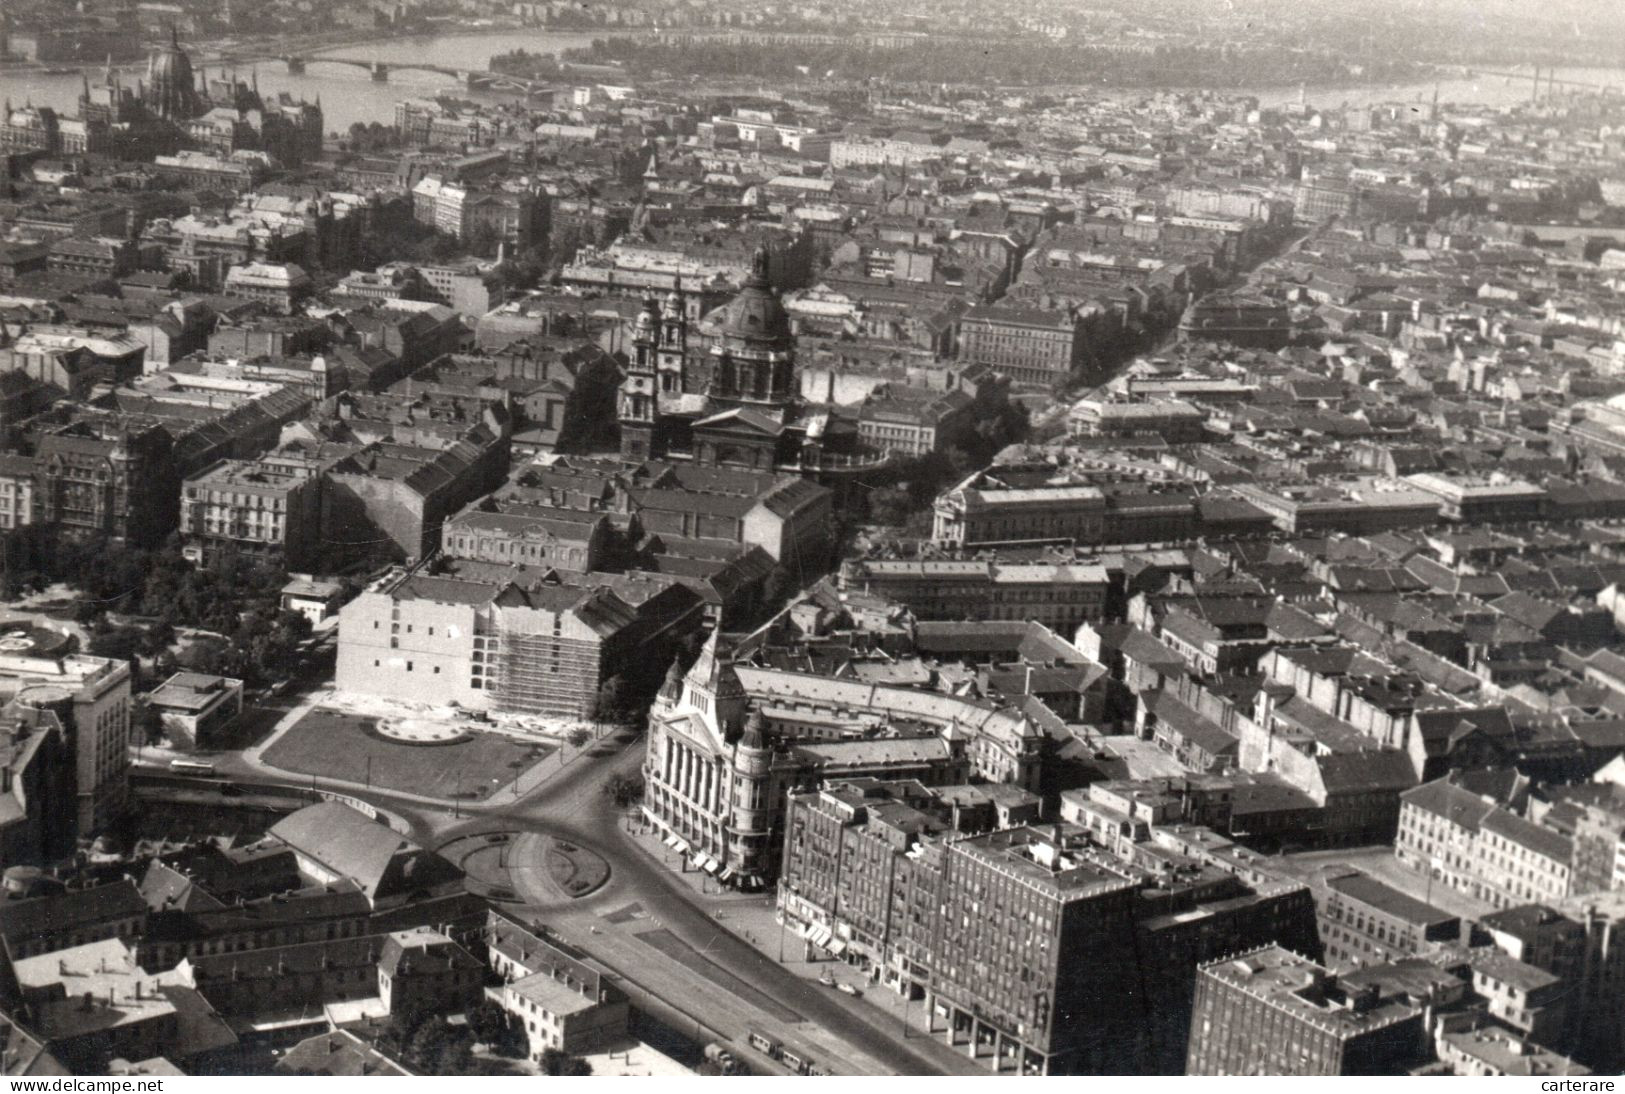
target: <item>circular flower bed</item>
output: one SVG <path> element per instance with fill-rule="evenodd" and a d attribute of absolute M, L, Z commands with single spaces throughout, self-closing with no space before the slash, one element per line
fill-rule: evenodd
<path fill-rule="evenodd" d="M 472 738 L 473 734 L 467 729 L 447 722 L 418 718 L 378 719 L 371 728 L 379 737 L 399 743 L 413 745 L 442 745 L 462 743 Z"/>

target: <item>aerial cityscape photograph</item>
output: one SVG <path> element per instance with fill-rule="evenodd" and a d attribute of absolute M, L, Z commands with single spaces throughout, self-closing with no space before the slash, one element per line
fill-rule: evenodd
<path fill-rule="evenodd" d="M 0 0 L 0 1087 L 147 1094 L 223 1077 L 620 1077 L 1515 1076 L 1544 1091 L 1609 1091 L 1625 1067 L 1625 3 L 1590 0 Z"/>

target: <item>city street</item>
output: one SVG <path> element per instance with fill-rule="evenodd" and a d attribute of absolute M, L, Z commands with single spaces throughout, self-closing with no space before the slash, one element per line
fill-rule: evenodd
<path fill-rule="evenodd" d="M 644 847 L 602 788 L 616 774 L 635 775 L 643 758 L 643 736 L 624 731 L 551 756 L 480 803 L 444 800 L 318 776 L 300 776 L 269 767 L 260 759 L 268 745 L 327 695 L 318 688 L 288 704 L 269 736 L 247 750 L 210 756 L 216 775 L 246 787 L 270 782 L 361 798 L 400 819 L 414 838 L 434 848 L 474 834 L 521 832 L 507 861 L 513 889 L 524 902 L 520 915 L 540 919 L 580 941 L 619 972 L 702 1026 L 701 1038 L 723 1037 L 743 1044 L 749 1029 L 764 1027 L 801 1040 L 833 1073 L 980 1074 L 985 1070 L 948 1046 L 921 1036 L 925 1019 L 919 1003 L 910 1008 L 913 1033 L 908 1035 L 900 998 L 885 988 L 856 999 L 817 982 L 819 974 L 834 964 L 855 985 L 861 978 L 839 963 L 804 961 L 794 936 L 785 943 L 786 964 L 776 961 L 778 943 L 769 894 L 706 894 Z M 541 835 L 565 839 L 602 857 L 612 869 L 608 881 L 594 893 L 572 900 L 547 881 Z"/>

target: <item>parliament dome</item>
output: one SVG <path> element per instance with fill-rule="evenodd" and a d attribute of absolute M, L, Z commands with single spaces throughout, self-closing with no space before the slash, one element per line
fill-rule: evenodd
<path fill-rule="evenodd" d="M 195 76 L 188 56 L 179 46 L 175 31 L 171 28 L 171 42 L 149 55 L 145 98 L 150 108 L 160 116 L 173 119 L 184 119 L 195 115 Z"/>

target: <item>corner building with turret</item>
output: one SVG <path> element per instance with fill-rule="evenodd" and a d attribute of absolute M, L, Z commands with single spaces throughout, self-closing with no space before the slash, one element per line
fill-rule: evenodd
<path fill-rule="evenodd" d="M 643 817 L 691 864 L 733 887 L 754 890 L 770 886 L 779 873 L 788 796 L 835 780 L 856 778 L 911 779 L 927 786 L 959 785 L 977 779 L 1037 790 L 1044 733 L 1020 714 L 977 700 L 898 687 L 863 684 L 736 663 L 714 634 L 686 674 L 674 663 L 652 707 L 646 748 Z"/>

